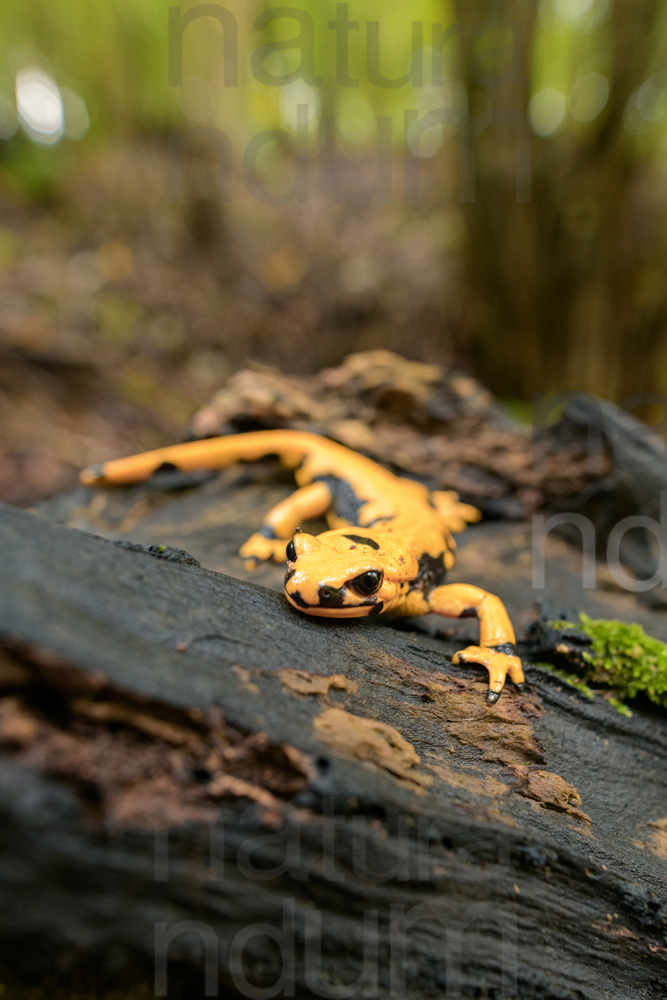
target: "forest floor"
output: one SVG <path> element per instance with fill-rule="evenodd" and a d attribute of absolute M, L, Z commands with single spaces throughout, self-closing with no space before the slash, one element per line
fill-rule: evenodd
<path fill-rule="evenodd" d="M 86 158 L 40 202 L 4 182 L 0 194 L 0 500 L 27 505 L 71 487 L 82 465 L 181 439 L 190 417 L 234 371 L 252 361 L 297 374 L 312 374 L 355 350 L 383 347 L 420 360 L 443 362 L 457 350 L 461 295 L 454 292 L 460 278 L 455 250 L 462 237 L 459 214 L 427 196 L 418 207 L 398 202 L 364 209 L 336 204 L 314 193 L 305 204 L 272 208 L 245 196 L 223 204 L 200 177 L 185 179 L 180 202 L 169 192 L 167 150 L 156 145 L 104 149 Z"/>

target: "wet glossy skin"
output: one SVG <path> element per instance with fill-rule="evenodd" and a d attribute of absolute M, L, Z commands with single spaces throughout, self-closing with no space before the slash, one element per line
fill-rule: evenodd
<path fill-rule="evenodd" d="M 266 514 L 262 527 L 239 550 L 248 562 L 267 559 L 286 561 L 285 594 L 295 608 L 310 615 L 335 618 L 370 617 L 390 611 L 400 615 L 418 615 L 432 611 L 449 617 L 478 616 L 480 624 L 480 643 L 457 653 L 453 660 L 480 663 L 489 669 L 489 702 L 497 700 L 507 675 L 519 686 L 524 680 L 520 660 L 515 654 L 513 629 L 500 599 L 479 588 L 463 584 L 444 585 L 445 572 L 453 565 L 455 544 L 452 535 L 480 516 L 475 508 L 459 502 L 455 494 L 429 490 L 421 484 L 395 476 L 363 456 L 319 436 L 297 431 L 263 431 L 172 446 L 82 471 L 80 479 L 89 486 L 142 481 L 163 466 L 184 470 L 219 468 L 241 460 L 258 459 L 268 454 L 278 454 L 285 465 L 294 469 L 299 489 Z M 331 529 L 315 536 L 300 531 L 301 522 L 322 516 L 326 517 Z"/>

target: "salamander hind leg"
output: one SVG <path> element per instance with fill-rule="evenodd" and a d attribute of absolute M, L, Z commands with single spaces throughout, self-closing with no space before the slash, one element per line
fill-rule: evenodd
<path fill-rule="evenodd" d="M 429 595 L 429 610 L 448 617 L 464 617 L 476 615 L 479 619 L 480 633 L 479 645 L 467 647 L 454 655 L 453 662 L 478 663 L 486 667 L 489 673 L 489 688 L 487 699 L 491 705 L 498 700 L 507 676 L 521 689 L 525 680 L 520 658 L 515 654 L 515 634 L 506 610 L 499 598 L 479 588 L 465 584 L 450 584 L 435 588 Z"/>
<path fill-rule="evenodd" d="M 252 564 L 258 561 L 274 561 L 280 563 L 286 560 L 286 543 L 291 539 L 301 522 L 322 516 L 328 509 L 331 503 L 331 493 L 325 483 L 319 481 L 300 488 L 271 509 L 264 518 L 261 529 L 250 537 L 240 549 L 240 556 Z"/>
<path fill-rule="evenodd" d="M 469 523 L 477 522 L 481 517 L 481 512 L 475 507 L 460 501 L 457 493 L 453 491 L 432 491 L 429 498 L 432 505 L 441 517 L 445 527 L 450 531 L 457 532 L 464 530 Z"/>

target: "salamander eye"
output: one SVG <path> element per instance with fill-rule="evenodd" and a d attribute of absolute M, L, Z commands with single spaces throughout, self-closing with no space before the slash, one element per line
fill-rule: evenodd
<path fill-rule="evenodd" d="M 295 545 L 293 540 L 290 540 L 286 547 L 286 557 L 289 562 L 293 562 L 297 560 L 297 555 Z"/>
<path fill-rule="evenodd" d="M 362 596 L 369 596 L 377 592 L 382 584 L 383 580 L 383 572 L 379 570 L 371 570 L 362 574 L 350 582 L 350 586 Z"/>

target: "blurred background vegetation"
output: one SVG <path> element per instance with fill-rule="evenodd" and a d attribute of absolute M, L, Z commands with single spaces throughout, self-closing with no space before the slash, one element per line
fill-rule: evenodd
<path fill-rule="evenodd" d="M 387 0 L 300 0 L 288 7 L 251 0 L 167 6 L 155 0 L 115 0 L 99 6 L 83 0 L 4 0 L 0 14 L 0 498 L 25 503 L 67 487 L 81 465 L 182 437 L 188 418 L 233 371 L 253 360 L 303 374 L 337 362 L 350 351 L 383 346 L 414 358 L 467 368 L 527 417 L 533 392 L 587 390 L 620 401 L 639 393 L 667 393 L 667 252 L 665 162 L 667 147 L 667 6 L 659 0 Z"/>

